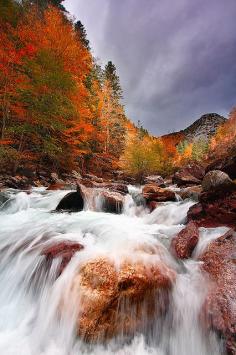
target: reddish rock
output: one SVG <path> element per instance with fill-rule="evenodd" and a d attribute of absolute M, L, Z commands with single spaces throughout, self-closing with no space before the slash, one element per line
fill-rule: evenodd
<path fill-rule="evenodd" d="M 209 165 L 207 166 L 206 171 L 207 172 L 214 170 L 220 170 L 224 172 L 229 175 L 229 176 L 232 180 L 236 179 L 236 155 L 229 155 L 231 156 L 226 156 L 222 158 L 215 161 Z"/>
<path fill-rule="evenodd" d="M 227 226 L 236 229 L 236 185 L 230 187 L 227 189 L 225 188 L 221 190 L 202 193 L 200 196 L 199 203 L 191 207 L 188 212 L 188 221 L 195 221 L 199 226 L 206 227 L 210 227 Z"/>
<path fill-rule="evenodd" d="M 177 192 L 180 197 L 184 200 L 189 198 L 194 200 L 197 201 L 199 200 L 199 197 L 202 192 L 202 187 L 199 185 L 195 186 L 192 186 L 185 188 L 180 191 Z"/>
<path fill-rule="evenodd" d="M 148 209 L 149 207 L 150 212 L 154 211 L 160 204 L 159 202 L 155 201 L 149 201 L 147 205 Z"/>
<path fill-rule="evenodd" d="M 77 326 L 78 335 L 87 341 L 102 341 L 121 334 L 126 335 L 133 335 L 143 326 L 143 322 L 148 322 L 155 317 L 162 314 L 166 308 L 168 300 L 168 293 L 175 278 L 175 272 L 162 263 L 155 265 L 147 265 L 140 262 L 131 263 L 129 260 L 123 262 L 118 270 L 113 262 L 104 258 L 89 261 L 80 268 L 79 272 L 75 277 L 71 289 L 71 294 L 69 298 L 79 302 Z M 66 300 L 61 303 L 66 307 Z"/>
<path fill-rule="evenodd" d="M 190 164 L 175 173 L 172 179 L 173 183 L 177 184 L 179 186 L 187 186 L 196 185 L 200 184 L 205 174 L 205 169 L 201 166 L 198 164 Z"/>
<path fill-rule="evenodd" d="M 74 185 L 63 183 L 52 183 L 54 184 L 50 184 L 47 188 L 47 190 L 53 191 L 58 190 L 72 190 L 76 189 L 76 185 Z"/>
<path fill-rule="evenodd" d="M 103 183 L 96 186 L 98 187 L 107 189 L 112 192 L 116 192 L 120 193 L 124 195 L 128 194 L 128 186 L 125 184 L 120 183 L 116 183 L 106 182 L 107 183 Z"/>
<path fill-rule="evenodd" d="M 215 171 L 211 171 L 206 174 L 203 179 L 202 184 L 203 191 L 205 192 L 218 189 L 223 189 L 233 184 L 232 180 L 231 180 L 227 174 L 223 172 L 218 170 L 213 170 Z"/>
<path fill-rule="evenodd" d="M 57 277 L 59 277 L 65 268 L 68 264 L 75 253 L 83 249 L 85 247 L 79 243 L 67 241 L 63 241 L 55 244 L 53 244 L 43 249 L 42 254 L 46 257 L 46 261 L 50 267 L 54 259 L 60 257 L 61 259 L 61 263 L 57 271 Z"/>
<path fill-rule="evenodd" d="M 200 256 L 199 260 L 203 262 L 203 270 L 208 273 L 209 277 L 213 282 L 205 303 L 203 309 L 204 319 L 207 326 L 212 328 L 225 338 L 225 342 L 228 354 L 235 354 L 236 346 L 236 264 L 236 233 L 232 230 L 231 230 L 221 237 L 210 243 L 204 253 Z"/>
<path fill-rule="evenodd" d="M 160 176 L 156 175 L 153 175 L 145 177 L 144 182 L 145 180 L 145 183 L 149 184 L 154 183 L 160 187 L 164 187 L 163 186 L 165 187 L 165 183 L 163 178 Z"/>
<path fill-rule="evenodd" d="M 144 186 L 142 191 L 143 197 L 148 201 L 146 202 L 153 201 L 159 202 L 172 201 L 176 201 L 176 197 L 174 192 L 170 190 L 161 188 L 156 184 L 152 183 L 154 184 L 149 184 Z"/>
<path fill-rule="evenodd" d="M 179 259 L 186 259 L 191 257 L 192 253 L 198 242 L 199 238 L 199 233 L 198 226 L 193 222 L 191 222 L 187 224 L 187 225 L 183 230 L 179 232 L 177 236 L 173 238 L 171 244 L 171 248 Z"/>
<path fill-rule="evenodd" d="M 101 195 L 102 199 L 102 210 L 105 212 L 111 213 L 115 213 L 119 214 L 122 212 L 124 201 L 124 196 L 121 194 L 117 192 L 106 191 L 102 191 Z"/>

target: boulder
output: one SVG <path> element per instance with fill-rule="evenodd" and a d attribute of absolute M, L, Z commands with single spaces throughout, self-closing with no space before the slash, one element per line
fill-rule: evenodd
<path fill-rule="evenodd" d="M 150 265 L 139 262 L 131 263 L 129 260 L 123 261 L 118 269 L 111 260 L 104 258 L 100 258 L 88 262 L 83 265 L 78 273 L 74 278 L 68 299 L 78 300 L 79 307 L 78 311 L 77 328 L 77 334 L 86 341 L 92 342 L 97 341 L 102 341 L 120 335 L 134 335 L 142 326 L 147 325 L 149 321 L 163 314 L 166 308 L 168 301 L 168 292 L 171 288 L 172 284 L 175 279 L 175 272 L 162 263 L 155 265 Z"/>
<path fill-rule="evenodd" d="M 202 267 L 204 271 L 208 273 L 209 277 L 213 281 L 206 300 L 203 307 L 203 314 L 204 323 L 207 327 L 212 328 L 225 339 L 226 350 L 228 354 L 235 354 L 236 346 L 236 313 L 235 309 L 236 295 L 236 233 L 231 230 L 226 234 L 210 243 L 199 259 L 203 263 Z"/>
<path fill-rule="evenodd" d="M 59 277 L 65 268 L 68 264 L 75 253 L 83 249 L 85 247 L 79 243 L 75 242 L 67 241 L 62 241 L 57 243 L 56 243 L 49 246 L 43 249 L 41 253 L 46 258 L 47 270 L 51 267 L 53 260 L 57 258 L 60 258 L 61 260 L 60 264 L 57 269 L 57 275 L 55 276 Z"/>
<path fill-rule="evenodd" d="M 161 204 L 159 202 L 155 201 L 149 201 L 147 205 L 148 209 L 149 207 L 150 212 L 152 212 Z"/>
<path fill-rule="evenodd" d="M 144 182 L 148 184 L 153 183 L 154 183 L 158 186 L 161 187 L 165 187 L 165 183 L 163 178 L 161 176 L 155 175 L 151 175 L 153 176 L 149 176 L 145 177 Z"/>
<path fill-rule="evenodd" d="M 9 188 L 24 190 L 30 190 L 32 186 L 33 183 L 32 180 L 24 176 L 16 175 L 17 176 L 9 177 L 5 182 L 5 186 Z"/>
<path fill-rule="evenodd" d="M 201 185 L 195 185 L 197 186 L 192 186 L 185 188 L 184 188 L 177 192 L 177 193 L 183 200 L 187 199 L 191 199 L 198 202 L 200 194 L 202 193 L 202 189 Z"/>
<path fill-rule="evenodd" d="M 193 222 L 189 222 L 185 228 L 178 233 L 178 235 L 173 238 L 171 244 L 171 248 L 176 256 L 181 259 L 186 259 L 191 257 L 192 253 L 196 246 L 198 242 L 199 238 L 199 230 L 197 225 Z"/>
<path fill-rule="evenodd" d="M 175 201 L 176 199 L 175 193 L 173 191 L 166 189 L 160 188 L 158 185 L 153 183 L 154 184 L 149 184 L 144 186 L 142 191 L 143 197 L 148 201 L 146 202 L 154 201 L 158 202 Z"/>
<path fill-rule="evenodd" d="M 103 183 L 103 179 L 92 174 L 87 174 L 83 175 L 83 177 L 84 178 L 97 183 Z"/>
<path fill-rule="evenodd" d="M 47 190 L 53 191 L 58 190 L 76 190 L 77 188 L 78 187 L 74 184 L 59 183 L 54 183 L 50 184 L 47 188 Z"/>
<path fill-rule="evenodd" d="M 63 185 L 64 181 L 63 180 L 59 178 L 57 173 L 53 172 L 49 175 L 51 175 L 51 179 L 53 183 L 62 183 Z"/>
<path fill-rule="evenodd" d="M 207 172 L 214 170 L 219 170 L 224 172 L 229 175 L 229 177 L 233 180 L 235 180 L 236 178 L 236 155 L 230 155 L 232 156 L 227 156 L 223 158 L 217 160 L 207 166 L 206 171 Z"/>
<path fill-rule="evenodd" d="M 232 181 L 227 174 L 221 171 L 217 170 L 215 170 L 208 172 L 204 177 L 202 183 L 202 185 L 203 191 L 207 191 L 214 190 L 221 188 L 221 189 L 228 186 L 232 185 L 233 183 Z"/>
<path fill-rule="evenodd" d="M 98 187 L 108 189 L 108 190 L 113 192 L 117 192 L 124 195 L 128 194 L 128 186 L 126 184 L 122 183 L 116 183 L 106 182 L 108 183 L 103 183 L 96 186 Z"/>
<path fill-rule="evenodd" d="M 172 179 L 173 183 L 178 185 L 179 186 L 187 186 L 196 185 L 200 184 L 202 179 L 203 179 L 205 173 L 205 169 L 203 167 L 198 164 L 190 164 L 175 173 Z"/>
<path fill-rule="evenodd" d="M 102 191 L 101 193 L 102 205 L 102 210 L 105 212 L 110 213 L 114 213 L 118 214 L 122 213 L 123 206 L 124 202 L 124 196 L 117 192 L 106 191 Z"/>
<path fill-rule="evenodd" d="M 199 203 L 191 207 L 188 212 L 187 219 L 189 221 L 195 221 L 199 226 L 211 228 L 221 226 L 227 226 L 236 229 L 236 185 L 234 184 L 227 187 L 220 189 L 202 193 L 199 198 Z"/>
<path fill-rule="evenodd" d="M 67 195 L 63 197 L 56 208 L 56 211 L 61 212 L 65 211 L 66 212 L 78 212 L 83 210 L 84 206 L 84 200 L 82 191 L 80 186 L 78 184 L 77 189 L 77 191 L 68 193 Z"/>

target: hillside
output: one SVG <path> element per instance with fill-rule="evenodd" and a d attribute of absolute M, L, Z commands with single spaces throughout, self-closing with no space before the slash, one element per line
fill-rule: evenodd
<path fill-rule="evenodd" d="M 186 140 L 191 141 L 195 141 L 199 139 L 208 139 L 213 136 L 216 132 L 218 127 L 224 123 L 225 121 L 226 123 L 226 118 L 216 113 L 208 113 L 203 115 L 189 126 L 183 130 L 169 134 L 163 136 L 164 139 L 168 137 L 185 137 Z"/>

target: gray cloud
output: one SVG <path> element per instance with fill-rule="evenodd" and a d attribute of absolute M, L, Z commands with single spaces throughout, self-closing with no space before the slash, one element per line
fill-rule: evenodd
<path fill-rule="evenodd" d="M 139 120 L 154 134 L 162 134 L 185 127 L 205 112 L 217 112 L 221 114 L 227 114 L 236 103 L 236 7 L 235 0 L 119 0 L 66 0 L 65 4 L 68 10 L 84 23 L 95 55 L 104 63 L 111 60 L 116 64 L 124 92 L 124 100 L 128 116 L 135 121 Z"/>

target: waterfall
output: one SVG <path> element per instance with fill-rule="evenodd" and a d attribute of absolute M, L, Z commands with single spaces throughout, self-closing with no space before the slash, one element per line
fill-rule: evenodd
<path fill-rule="evenodd" d="M 100 194 L 99 190 L 87 189 L 86 209 L 78 213 L 51 213 L 68 191 L 47 191 L 35 188 L 31 194 L 9 190 L 9 200 L 0 206 L 0 282 L 1 286 L 0 297 L 0 354 L 9 355 L 74 355 L 83 354 L 100 355 L 104 354 L 129 355 L 219 355 L 223 354 L 220 341 L 214 333 L 205 330 L 200 321 L 200 312 L 209 286 L 207 279 L 201 270 L 197 257 L 206 247 L 209 242 L 223 234 L 224 228 L 209 229 L 201 228 L 199 244 L 192 259 L 184 262 L 177 261 L 170 252 L 170 239 L 183 229 L 188 209 L 195 203 L 188 200 L 162 203 L 150 214 L 144 207 L 135 205 L 133 196 L 141 193 L 139 188 L 129 187 L 129 193 L 125 198 L 123 213 L 119 215 L 102 212 Z M 147 319 L 148 310 L 143 306 L 141 313 L 141 327 L 130 336 L 122 333 L 106 342 L 87 343 L 77 336 L 77 316 L 81 306 L 80 297 L 71 296 L 75 278 L 82 266 L 98 258 L 109 258 L 114 265 L 115 272 L 121 268 L 125 259 L 131 263 L 142 262 L 145 266 L 149 264 L 154 265 L 162 262 L 177 274 L 172 290 L 168 293 L 169 301 L 167 309 L 161 315 L 157 314 L 156 306 L 161 300 L 157 294 L 152 311 L 152 321 Z M 60 255 L 47 265 L 43 252 L 52 245 L 64 242 L 81 243 L 84 248 L 76 252 L 59 277 L 58 270 L 62 261 Z M 118 307 L 126 307 L 125 311 L 132 314 L 129 303 Z"/>

